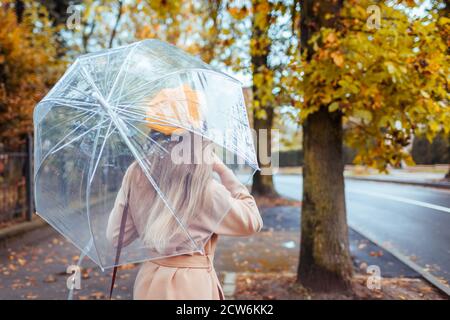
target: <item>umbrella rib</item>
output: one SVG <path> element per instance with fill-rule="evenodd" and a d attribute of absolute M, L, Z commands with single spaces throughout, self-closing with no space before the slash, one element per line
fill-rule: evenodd
<path fill-rule="evenodd" d="M 148 81 L 143 83 L 129 91 L 120 98 L 123 98 L 135 95 L 135 93 L 145 89 L 145 91 L 143 91 L 143 93 L 141 97 L 138 96 L 138 98 L 140 98 L 145 97 L 145 93 L 146 93 L 159 85 L 159 83 L 156 83 L 153 79 L 152 81 Z M 145 88 L 147 85 L 152 83 L 155 82 L 155 85 L 149 88 Z"/>
<path fill-rule="evenodd" d="M 52 130 L 56 129 L 68 123 L 69 122 L 77 120 L 82 117 L 87 115 L 88 112 L 87 111 L 83 111 L 83 112 L 77 115 L 63 121 L 62 121 L 55 125 L 45 130 L 46 134 L 47 133 Z"/>
<path fill-rule="evenodd" d="M 103 150 L 107 140 L 108 135 L 109 137 L 110 128 L 111 130 L 112 121 L 110 121 L 104 138 L 100 149 L 98 154 L 97 158 L 92 174 L 89 178 L 89 183 L 92 183 L 93 178 L 97 169 Z"/>
<path fill-rule="evenodd" d="M 122 64 L 111 88 L 106 99 L 106 101 L 109 101 L 117 85 L 118 80 L 120 77 L 123 71 L 125 64 L 127 64 L 132 52 L 134 52 L 134 51 L 137 46 L 136 44 L 135 44 L 126 55 L 125 60 Z M 97 88 L 97 92 L 98 90 L 97 86 L 95 86 Z M 94 83 L 95 85 L 95 82 Z"/>
<path fill-rule="evenodd" d="M 176 123 L 172 121 L 167 120 L 167 118 L 163 118 L 152 115 L 152 119 L 159 121 L 154 123 L 159 124 L 163 124 L 169 126 L 178 127 L 192 132 L 191 128 L 188 128 L 179 122 Z M 231 151 L 239 154 L 242 158 L 250 163 L 254 163 L 256 159 L 252 159 L 247 156 L 245 151 L 246 150 L 233 143 L 232 147 L 233 147 Z M 126 113 L 132 113 L 137 115 L 141 115 L 140 113 L 134 112 L 128 109 L 120 108 L 122 109 L 116 108 L 117 113 L 126 115 Z M 150 124 L 153 123 L 149 120 L 143 119 L 137 119 L 127 118 L 123 116 L 122 117 L 123 120 L 129 119 L 137 122 Z M 241 124 L 243 124 L 238 118 L 232 117 Z M 207 138 L 208 136 L 200 132 L 199 134 Z M 231 148 L 226 148 L 229 149 Z"/>
<path fill-rule="evenodd" d="M 72 130 L 66 135 L 57 143 L 55 145 L 50 152 L 60 145 L 63 141 L 77 130 L 88 121 L 96 115 L 94 114 L 93 114 L 88 117 L 88 118 L 84 120 L 76 127 Z"/>
<path fill-rule="evenodd" d="M 69 85 L 69 89 L 70 88 L 86 97 L 87 98 L 92 98 L 89 95 L 84 92 L 80 90 L 76 87 L 72 86 L 74 85 Z"/>
<path fill-rule="evenodd" d="M 53 151 L 52 150 L 52 155 L 53 154 L 65 147 L 69 145 L 78 140 L 93 130 L 101 127 L 107 120 L 105 119 L 100 123 L 93 127 L 85 131 L 85 132 L 78 136 L 74 138 L 57 149 Z"/>
<path fill-rule="evenodd" d="M 123 116 L 121 118 L 125 121 L 131 125 L 129 122 L 130 121 L 147 124 L 147 125 L 152 124 L 162 125 L 162 124 L 168 127 L 178 128 L 182 128 L 188 130 L 190 130 L 182 126 L 177 123 L 172 123 L 168 121 L 165 119 L 157 117 L 152 117 L 152 120 L 156 120 L 154 121 L 143 119 L 135 118 Z M 145 132 L 142 134 L 146 136 Z M 137 129 L 137 127 L 133 126 L 133 127 Z"/>
<path fill-rule="evenodd" d="M 149 104 L 148 106 L 142 107 L 137 107 L 139 106 L 128 104 L 130 105 L 125 105 L 124 107 L 120 108 L 119 107 L 124 105 L 120 105 L 116 107 L 112 107 L 115 111 L 117 113 L 125 115 L 130 113 L 135 115 L 137 116 L 144 117 L 144 119 L 149 118 L 146 114 L 138 112 L 131 110 L 138 110 L 143 111 L 147 109 L 149 107 L 160 104 L 160 103 L 156 104 Z M 180 121 L 176 122 L 168 120 L 167 121 L 167 117 L 159 117 L 155 115 L 151 115 L 151 118 L 168 124 L 171 125 L 176 126 L 183 127 Z M 189 100 L 183 100 L 180 99 L 176 100 L 171 100 L 176 102 L 191 101 Z M 135 119 L 138 120 L 142 120 L 140 119 Z M 183 119 L 179 119 L 177 120 L 181 120 Z"/>
<path fill-rule="evenodd" d="M 127 69 L 121 82 L 120 89 L 119 94 L 118 92 L 118 96 L 115 100 L 114 98 L 114 103 L 111 104 L 114 105 L 121 99 L 124 86 L 125 83 L 128 75 L 128 66 Z M 126 63 L 128 64 L 128 60 Z M 109 99 L 108 100 L 109 102 Z"/>
<path fill-rule="evenodd" d="M 133 119 L 134 121 L 138 121 L 142 123 L 153 124 L 151 123 L 158 124 L 163 124 L 167 126 L 174 127 L 176 127 L 188 130 L 189 131 L 193 131 L 190 129 L 183 125 L 179 122 L 171 121 L 166 118 L 156 116 L 152 115 L 151 118 L 152 119 L 156 121 L 152 122 L 151 120 L 146 120 L 150 118 L 147 115 L 145 118 L 139 119 Z M 125 114 L 125 112 L 129 113 L 133 113 L 133 112 L 124 111 L 124 109 L 122 109 L 116 113 Z M 134 112 L 135 113 L 134 114 L 142 116 L 142 114 Z M 131 119 L 133 118 L 129 118 L 127 119 Z"/>
<path fill-rule="evenodd" d="M 146 138 L 150 140 L 154 143 L 162 150 L 167 153 L 169 153 L 170 152 L 155 140 L 148 135 L 146 134 L 141 130 L 128 121 L 129 120 L 124 119 L 124 123 L 125 122 L 129 125 L 133 127 L 136 131 Z"/>
<path fill-rule="evenodd" d="M 89 162 L 89 169 L 88 173 L 89 181 L 86 182 L 86 212 L 89 228 L 91 239 L 93 239 L 93 243 L 96 255 L 97 256 L 100 263 L 101 263 L 100 256 L 95 243 L 95 240 L 92 228 L 90 216 L 90 205 L 89 201 L 90 197 L 91 182 L 91 178 L 89 178 L 93 175 L 92 166 L 93 162 L 95 153 L 97 148 L 99 135 L 100 135 L 101 128 L 97 125 L 97 132 L 94 141 L 93 149 L 91 158 Z M 108 119 L 103 120 L 105 121 Z M 103 115 L 102 118 L 103 119 Z"/>
<path fill-rule="evenodd" d="M 151 116 L 153 117 L 151 119 L 145 118 L 127 117 L 125 114 L 124 116 L 123 114 L 122 119 L 136 122 L 140 123 L 151 124 L 163 125 L 176 128 L 176 127 L 180 127 L 178 123 L 173 122 L 173 123 L 169 121 L 165 118 L 155 117 Z"/>
<path fill-rule="evenodd" d="M 67 100 L 52 98 L 47 98 L 49 99 L 45 99 L 41 102 L 55 102 L 59 104 L 60 106 L 64 106 L 79 110 L 81 110 L 89 112 L 96 112 L 95 110 L 91 109 L 84 108 L 77 106 L 72 105 L 67 103 L 72 101 L 73 100 Z M 96 104 L 86 104 L 88 105 L 95 106 L 99 106 Z M 76 102 L 76 103 L 80 103 L 78 102 Z M 75 101 L 72 102 L 74 102 L 75 104 Z"/>
<path fill-rule="evenodd" d="M 117 128 L 113 127 L 112 131 L 111 129 L 110 131 L 106 136 L 106 138 L 108 138 L 113 134 L 116 132 Z"/>
<path fill-rule="evenodd" d="M 96 72 L 95 74 L 96 64 L 94 59 L 86 59 L 83 64 L 81 68 L 82 68 L 82 72 L 81 72 L 83 75 L 83 72 L 88 72 L 85 68 L 89 69 L 89 73 L 92 69 L 94 71 L 91 73 L 94 78 L 95 76 L 95 80 L 98 81 L 98 78 Z M 88 98 L 92 98 L 92 96 L 87 94 L 86 95 Z M 100 83 L 99 82 L 100 87 L 102 87 Z M 85 94 L 84 92 L 83 94 Z"/>
<path fill-rule="evenodd" d="M 199 68 L 182 68 L 182 69 L 171 72 L 168 73 L 158 78 L 154 79 L 153 79 L 142 84 L 136 89 L 134 89 L 135 91 L 138 89 L 140 90 L 140 87 L 154 83 L 156 85 L 152 87 L 148 90 L 150 90 L 158 85 L 158 82 L 162 81 L 162 80 L 175 75 L 185 73 L 191 72 L 200 73 L 211 73 L 218 76 L 222 77 L 236 83 L 241 84 L 239 80 L 235 79 L 228 75 L 214 70 L 203 69 Z M 121 97 L 128 97 L 126 96 L 133 94 L 133 90 Z"/>
<path fill-rule="evenodd" d="M 199 73 L 203 73 L 205 72 L 214 74 L 218 76 L 221 76 L 231 81 L 236 83 L 241 84 L 240 81 L 224 73 L 219 72 L 214 70 L 203 69 L 199 68 L 182 68 L 182 69 L 171 72 L 164 75 L 156 79 L 153 79 L 142 84 L 128 92 L 124 95 L 120 97 L 122 98 L 127 97 L 127 96 L 132 95 L 143 87 L 150 84 L 154 83 L 156 84 L 145 91 L 147 91 L 159 85 L 156 81 L 161 81 L 161 80 L 171 76 L 183 73 L 192 72 Z M 117 99 L 114 100 L 117 101 Z"/>
<path fill-rule="evenodd" d="M 117 106 L 113 107 L 114 109 L 125 110 L 132 109 L 145 111 L 146 110 L 150 107 L 152 107 L 160 105 L 164 105 L 164 101 L 176 102 L 181 103 L 185 102 L 192 103 L 199 105 L 201 105 L 202 104 L 197 101 L 192 99 L 182 98 L 184 99 L 176 99 L 168 97 L 167 100 L 155 103 L 147 103 L 143 106 L 140 106 L 135 103 L 130 103 L 125 105 L 119 104 Z M 121 109 L 118 108 L 122 106 L 123 108 Z"/>
<path fill-rule="evenodd" d="M 104 84 L 105 92 L 108 85 L 108 83 L 110 83 L 109 79 L 110 77 L 110 73 L 112 72 L 108 72 L 104 78 Z M 107 68 L 108 66 L 107 70 L 111 70 L 109 69 L 111 61 L 110 60 L 110 55 L 112 54 L 108 54 L 107 57 Z"/>
<path fill-rule="evenodd" d="M 53 98 L 49 97 L 51 98 L 44 98 L 43 101 L 47 101 L 64 102 L 70 102 L 74 103 L 87 105 L 90 106 L 98 106 L 98 104 L 97 103 L 82 101 L 84 100 L 69 99 L 71 98 L 66 99 L 58 98 Z M 90 109 L 85 109 L 88 110 L 92 110 Z"/>
<path fill-rule="evenodd" d="M 53 148 L 48 151 L 43 157 L 40 163 L 38 168 L 36 168 L 36 175 L 44 161 L 46 160 L 49 155 L 53 154 L 61 149 L 62 148 L 57 148 L 59 149 L 55 151 L 55 150 L 62 142 L 63 141 L 77 130 L 85 123 L 92 118 L 95 114 L 91 115 L 90 115 L 88 119 L 86 119 L 80 124 L 75 128 L 72 130 L 57 143 L 53 146 Z M 92 129 L 92 128 L 88 130 L 85 132 L 90 132 Z"/>
<path fill-rule="evenodd" d="M 137 122 L 149 124 L 153 123 L 161 125 L 162 124 L 169 126 L 177 127 L 190 131 L 194 131 L 184 126 L 179 123 L 175 123 L 171 122 L 166 119 L 163 119 L 158 117 L 152 116 L 155 120 L 161 120 L 158 122 L 153 122 L 148 120 L 142 119 L 132 119 L 124 117 L 122 117 L 122 119 L 131 125 L 128 120 L 131 120 Z M 234 144 L 231 147 L 233 148 L 227 147 L 223 144 L 221 144 L 222 146 L 231 151 L 234 152 L 239 155 L 245 160 L 250 163 L 256 163 L 254 158 L 252 159 L 246 155 L 245 149 L 239 147 L 238 145 Z M 205 134 L 204 133 L 195 131 L 195 133 L 196 133 L 208 139 L 213 140 Z M 118 113 L 122 112 L 124 111 L 118 111 L 120 112 Z M 134 125 L 133 127 L 137 129 Z M 145 135 L 144 133 L 141 134 Z"/>

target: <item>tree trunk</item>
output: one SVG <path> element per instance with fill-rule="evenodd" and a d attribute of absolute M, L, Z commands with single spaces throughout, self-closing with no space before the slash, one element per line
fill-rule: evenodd
<path fill-rule="evenodd" d="M 445 0 L 445 8 L 441 9 L 440 11 L 440 15 L 444 17 L 448 17 L 450 14 L 450 0 Z M 447 172 L 445 176 L 445 179 L 450 181 L 450 158 L 449 161 L 449 167 Z M 450 135 L 447 140 L 448 144 L 447 143 L 448 155 L 450 155 Z M 448 47 L 447 51 L 449 55 L 450 53 L 450 47 Z M 446 34 L 447 33 L 443 32 L 442 33 L 444 38 Z M 445 42 L 445 37 L 444 39 Z"/>
<path fill-rule="evenodd" d="M 304 156 L 302 217 L 300 262 L 298 270 L 298 280 L 305 286 L 315 290 L 325 291 L 348 288 L 352 272 L 352 268 L 348 246 L 348 232 L 346 220 L 346 215 L 343 170 L 344 169 L 342 144 L 343 140 L 342 117 L 338 112 L 329 113 L 326 108 L 323 108 L 309 116 L 304 125 L 304 137 L 303 144 Z"/>
<path fill-rule="evenodd" d="M 18 24 L 22 23 L 24 11 L 25 11 L 25 5 L 23 1 L 24 0 L 16 0 L 15 3 L 15 10 L 17 22 L 20 23 Z"/>
<path fill-rule="evenodd" d="M 449 167 L 447 172 L 445 176 L 445 180 L 446 179 L 450 181 L 450 157 L 449 159 L 450 155 L 450 136 L 448 136 L 447 139 L 447 156 L 448 154 L 447 160 Z"/>
<path fill-rule="evenodd" d="M 303 146 L 304 156 L 303 179 L 303 194 L 301 228 L 301 239 L 300 260 L 297 280 L 304 286 L 317 291 L 349 290 L 352 273 L 352 265 L 349 252 L 348 237 L 348 229 L 346 219 L 345 197 L 343 171 L 344 167 L 343 158 L 343 139 L 342 116 L 339 112 L 329 113 L 326 106 L 322 106 L 318 111 L 308 116 L 303 127 Z M 342 5 L 342 1 L 331 0 L 321 1 L 303 0 L 301 4 L 301 38 L 302 50 L 308 49 L 308 59 L 311 59 L 312 51 L 308 43 L 309 38 L 322 27 L 334 27 L 335 20 L 324 18 L 330 14 L 337 15 Z M 310 100 L 305 96 L 305 101 Z"/>
<path fill-rule="evenodd" d="M 267 137 L 265 137 L 261 134 L 257 140 L 256 145 L 257 158 L 259 166 L 265 174 L 261 174 L 261 171 L 257 171 L 253 177 L 252 190 L 252 194 L 257 195 L 262 195 L 266 196 L 273 197 L 277 196 L 274 186 L 273 181 L 273 174 L 267 174 L 270 170 L 271 163 L 265 163 L 265 159 L 270 159 L 271 155 L 271 138 L 272 140 L 271 130 L 273 123 L 273 108 L 266 109 L 267 113 L 267 119 L 259 119 L 255 116 L 253 116 L 253 123 L 255 131 L 258 133 L 260 129 L 267 129 Z M 263 149 L 260 143 L 260 141 L 264 145 Z M 261 157 L 264 157 L 263 161 L 261 161 Z"/>

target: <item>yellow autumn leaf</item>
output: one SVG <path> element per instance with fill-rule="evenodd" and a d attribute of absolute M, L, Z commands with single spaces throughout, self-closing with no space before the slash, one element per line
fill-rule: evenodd
<path fill-rule="evenodd" d="M 342 67 L 344 64 L 344 57 L 342 53 L 338 52 L 334 52 L 330 55 L 333 60 L 333 61 L 338 67 Z"/>
<path fill-rule="evenodd" d="M 339 109 L 339 104 L 338 102 L 334 102 L 330 104 L 328 108 L 329 112 L 333 112 Z"/>
<path fill-rule="evenodd" d="M 335 33 L 333 32 L 331 32 L 327 34 L 325 38 L 325 42 L 332 43 L 336 42 L 337 41 L 337 37 Z"/>

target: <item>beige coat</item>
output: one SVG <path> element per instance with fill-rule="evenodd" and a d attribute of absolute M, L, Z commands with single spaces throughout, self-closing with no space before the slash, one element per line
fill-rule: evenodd
<path fill-rule="evenodd" d="M 213 234 L 205 247 L 206 256 L 196 253 L 149 261 L 142 264 L 138 273 L 134 287 L 134 299 L 223 299 L 223 292 L 212 263 L 217 242 L 218 235 L 237 236 L 248 236 L 260 230 L 263 223 L 254 199 L 249 193 L 246 187 L 239 182 L 231 170 L 223 166 L 218 172 L 222 183 L 212 180 L 206 196 L 211 197 L 211 205 L 214 210 L 224 210 L 228 212 L 218 226 L 211 227 L 207 232 L 206 228 L 198 229 L 207 236 L 212 232 Z M 153 192 L 140 186 L 136 182 L 136 170 L 129 169 L 125 176 L 114 206 L 109 218 L 107 230 L 107 237 L 113 243 L 117 243 L 121 219 L 129 188 L 131 187 L 129 206 L 129 214 L 125 229 L 123 245 L 127 245 L 142 234 L 146 219 L 145 212 L 146 202 L 151 201 Z M 207 214 L 200 215 L 206 218 L 199 223 L 208 226 L 214 225 L 208 221 Z"/>

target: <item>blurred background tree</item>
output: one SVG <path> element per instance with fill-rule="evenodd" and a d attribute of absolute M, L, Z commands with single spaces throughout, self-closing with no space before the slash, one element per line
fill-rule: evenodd
<path fill-rule="evenodd" d="M 450 139 L 442 135 L 437 135 L 431 142 L 424 137 L 415 137 L 413 141 L 411 154 L 416 164 L 441 164 L 450 163 Z"/>
<path fill-rule="evenodd" d="M 45 8 L 36 2 L 21 1 L 23 7 L 17 8 L 15 2 L 3 1 L 0 8 L 0 19 L 2 26 L 0 30 L 0 143 L 3 148 L 14 151 L 20 148 L 26 134 L 32 131 L 32 113 L 35 103 L 41 99 L 62 73 L 66 64 L 65 60 L 57 57 L 57 46 L 54 36 L 56 31 Z"/>
<path fill-rule="evenodd" d="M 253 127 L 258 134 L 258 141 L 262 141 L 256 145 L 258 162 L 263 171 L 256 172 L 253 178 L 252 193 L 258 195 L 273 196 L 277 195 L 274 185 L 271 166 L 272 144 L 273 139 L 272 130 L 278 125 L 283 129 L 285 119 L 282 114 L 289 113 L 287 109 L 290 105 L 290 96 L 284 84 L 286 77 L 285 70 L 290 60 L 290 56 L 298 43 L 295 37 L 295 31 L 296 15 L 299 9 L 298 1 L 269 1 L 253 0 L 250 5 L 250 10 L 243 6 L 237 13 L 248 12 L 251 19 L 250 61 L 252 82 L 252 93 L 251 110 Z M 284 107 L 283 113 L 279 111 Z"/>

